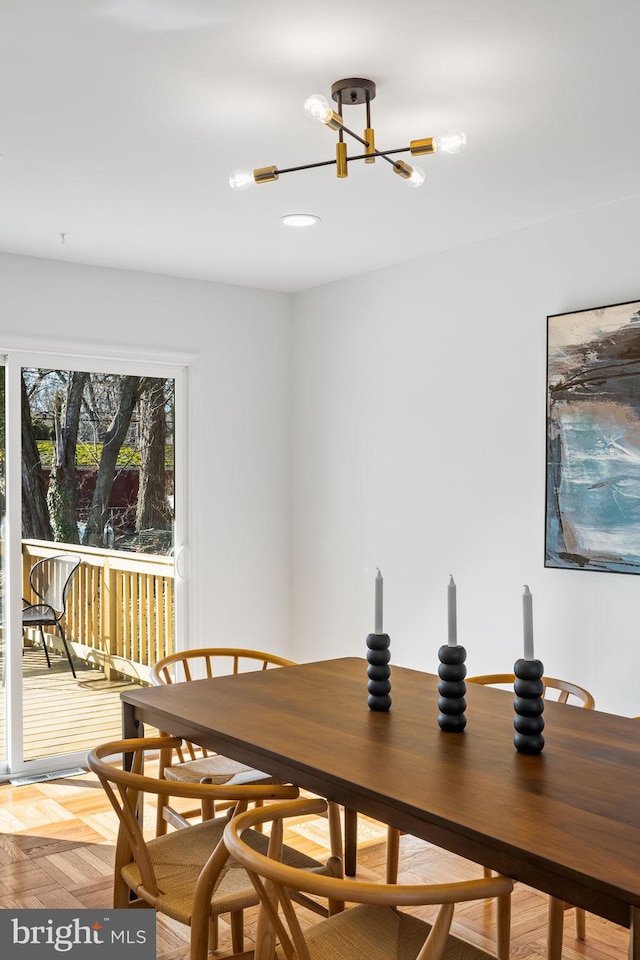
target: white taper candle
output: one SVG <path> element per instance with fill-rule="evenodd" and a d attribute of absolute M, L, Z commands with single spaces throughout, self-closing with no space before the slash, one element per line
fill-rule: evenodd
<path fill-rule="evenodd" d="M 451 574 L 448 586 L 448 646 L 457 646 L 457 608 L 456 585 Z"/>
<path fill-rule="evenodd" d="M 534 660 L 533 635 L 532 606 L 532 596 L 530 591 L 528 585 L 524 585 L 524 589 L 522 601 L 523 603 L 523 628 L 524 650 L 524 659 L 530 660 Z"/>
<path fill-rule="evenodd" d="M 383 634 L 383 578 L 380 570 L 378 567 L 375 582 L 375 606 L 374 629 L 375 634 Z"/>

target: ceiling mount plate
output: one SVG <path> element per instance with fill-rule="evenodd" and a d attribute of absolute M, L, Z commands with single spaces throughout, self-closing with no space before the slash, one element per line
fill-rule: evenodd
<path fill-rule="evenodd" d="M 358 105 L 374 99 L 376 95 L 376 86 L 374 82 L 370 80 L 359 78 L 348 78 L 337 81 L 331 85 L 331 95 L 334 101 L 338 101 L 341 94 L 343 105 Z"/>

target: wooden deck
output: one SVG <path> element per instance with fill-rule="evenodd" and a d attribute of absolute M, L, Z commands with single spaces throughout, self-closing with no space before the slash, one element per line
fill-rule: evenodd
<path fill-rule="evenodd" d="M 121 736 L 121 721 L 120 692 L 133 684 L 123 680 L 107 680 L 102 670 L 91 667 L 79 659 L 74 660 L 77 678 L 73 678 L 66 657 L 51 653 L 52 669 L 48 669 L 44 653 L 40 646 L 26 647 L 23 658 L 25 759 L 28 760 L 65 753 L 86 750 L 100 742 Z M 0 746 L 4 757 L 6 737 L 5 690 L 3 685 L 0 689 Z"/>

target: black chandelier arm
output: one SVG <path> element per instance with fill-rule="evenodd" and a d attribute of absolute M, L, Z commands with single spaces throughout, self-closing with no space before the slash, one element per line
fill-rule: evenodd
<path fill-rule="evenodd" d="M 277 168 L 278 176 L 286 173 L 332 165 L 336 165 L 336 159 L 318 162 L 286 168 Z M 388 158 L 392 155 L 400 153 L 410 152 L 410 147 L 406 147 L 387 151 L 375 151 L 374 156 L 380 157 L 393 165 L 394 161 Z M 346 156 L 347 163 L 354 160 L 363 160 L 369 158 L 372 154 L 365 154 Z"/>
<path fill-rule="evenodd" d="M 380 157 L 388 162 L 392 165 L 394 165 L 394 161 L 388 158 L 391 156 L 399 153 L 403 153 L 410 152 L 410 147 L 406 147 L 387 151 L 375 151 L 374 155 Z"/>
<path fill-rule="evenodd" d="M 369 143 L 355 132 L 343 125 L 341 125 L 340 132 L 344 132 L 348 134 L 359 142 L 366 147 L 368 147 Z"/>
<path fill-rule="evenodd" d="M 286 168 L 276 168 L 278 176 L 283 174 L 325 166 L 336 164 L 336 158 L 331 160 L 318 162 Z M 347 156 L 347 160 L 352 159 Z"/>

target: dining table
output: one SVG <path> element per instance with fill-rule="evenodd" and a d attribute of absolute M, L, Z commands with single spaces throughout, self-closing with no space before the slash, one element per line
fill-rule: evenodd
<path fill-rule="evenodd" d="M 383 712 L 368 708 L 366 659 L 347 657 L 155 687 L 135 687 L 121 693 L 124 737 L 140 736 L 146 724 L 209 748 L 471 860 L 557 898 L 629 928 L 631 960 L 640 960 L 640 723 L 633 719 L 544 700 L 544 749 L 537 755 L 521 753 L 514 748 L 514 692 L 468 683 L 464 731 L 444 732 L 438 725 L 438 675 L 391 665 L 391 708 Z"/>

